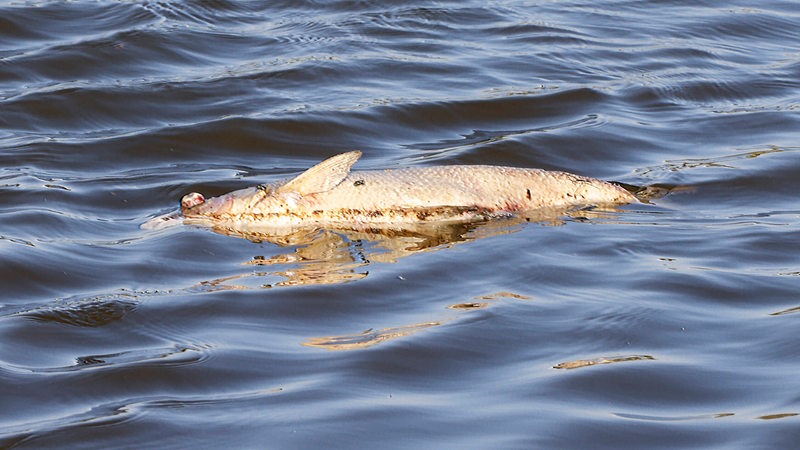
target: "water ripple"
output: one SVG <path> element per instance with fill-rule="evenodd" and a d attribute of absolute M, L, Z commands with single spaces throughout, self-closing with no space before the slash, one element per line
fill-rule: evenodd
<path fill-rule="evenodd" d="M 59 300 L 49 305 L 14 313 L 15 316 L 27 317 L 37 321 L 48 322 L 84 327 L 96 327 L 106 325 L 121 319 L 129 313 L 135 310 L 140 302 L 138 295 L 130 293 L 120 293 L 85 297 L 78 296 Z"/>
<path fill-rule="evenodd" d="M 799 156 L 800 16 L 795 2 L 650 1 L 494 2 L 238 1 L 80 0 L 69 2 L 6 2 L 0 5 L 0 337 L 0 447 L 36 448 L 93 447 L 258 447 L 268 440 L 276 448 L 365 447 L 575 448 L 698 447 L 789 448 L 796 446 L 798 348 Z M 221 193 L 290 176 L 331 154 L 362 149 L 364 169 L 441 164 L 496 164 L 570 171 L 625 183 L 648 201 L 613 211 L 580 211 L 540 221 L 401 235 L 318 235 L 309 240 L 249 235 L 247 240 L 183 226 L 153 231 L 138 228 L 148 217 L 172 211 L 187 192 Z"/>

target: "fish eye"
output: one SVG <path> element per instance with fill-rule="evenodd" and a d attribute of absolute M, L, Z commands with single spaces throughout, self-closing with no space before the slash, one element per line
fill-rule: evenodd
<path fill-rule="evenodd" d="M 181 209 L 187 209 L 196 206 L 205 202 L 205 199 L 201 193 L 192 192 L 182 197 L 181 202 Z"/>

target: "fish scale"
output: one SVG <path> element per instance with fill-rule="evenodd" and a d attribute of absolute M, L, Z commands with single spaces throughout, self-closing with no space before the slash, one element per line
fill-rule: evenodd
<path fill-rule="evenodd" d="M 535 169 L 523 169 L 489 166 L 440 166 L 436 167 L 353 172 L 344 179 L 335 189 L 314 195 L 316 203 L 331 208 L 385 209 L 400 208 L 421 208 L 451 206 L 475 207 L 497 211 L 516 205 L 507 212 L 548 206 L 566 205 L 570 200 L 569 195 L 577 196 L 589 180 L 573 178 L 566 174 L 542 171 Z M 619 196 L 618 190 L 613 188 L 612 193 Z"/>

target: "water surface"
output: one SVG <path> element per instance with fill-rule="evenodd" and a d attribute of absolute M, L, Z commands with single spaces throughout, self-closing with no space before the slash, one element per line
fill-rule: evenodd
<path fill-rule="evenodd" d="M 800 15 L 794 2 L 601 2 L 408 2 L 111 2 L 3 2 L 0 11 L 0 444 L 12 448 L 362 448 L 790 448 L 800 437 L 800 352 L 797 342 L 800 301 Z M 176 207 L 181 196 L 193 190 L 211 196 L 296 174 L 330 155 L 355 148 L 364 151 L 358 169 L 454 164 L 492 164 L 562 170 L 648 188 L 652 201 L 614 211 L 583 211 L 532 223 L 505 221 L 452 231 L 433 240 L 404 235 L 389 239 L 321 230 L 304 243 L 257 242 L 190 227 L 143 230 L 138 225 Z"/>

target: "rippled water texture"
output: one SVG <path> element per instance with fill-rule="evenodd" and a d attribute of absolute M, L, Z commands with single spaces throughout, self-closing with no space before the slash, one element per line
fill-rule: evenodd
<path fill-rule="evenodd" d="M 792 1 L 377 2 L 99 1 L 1 3 L 0 10 L 0 447 L 18 448 L 791 448 L 800 440 L 800 203 L 800 8 Z M 291 176 L 330 155 L 355 148 L 364 152 L 357 169 L 448 164 L 491 164 L 563 170 L 640 187 L 649 202 L 612 211 L 583 211 L 531 221 L 511 220 L 393 235 L 316 230 L 291 241 L 250 240 L 185 226 L 145 231 L 139 224 L 176 208 L 182 195 L 195 190 L 209 196 Z"/>

